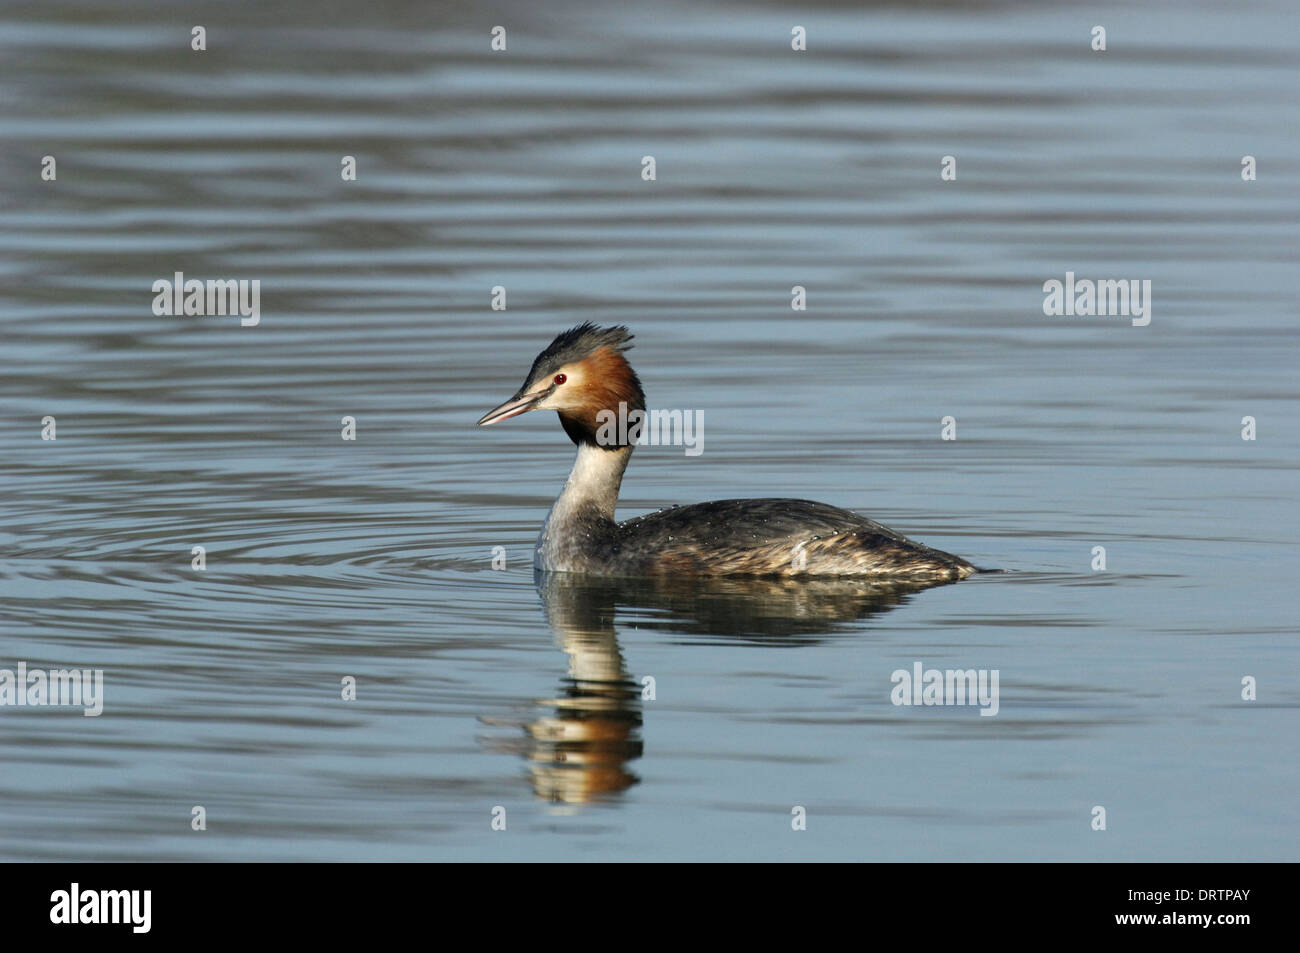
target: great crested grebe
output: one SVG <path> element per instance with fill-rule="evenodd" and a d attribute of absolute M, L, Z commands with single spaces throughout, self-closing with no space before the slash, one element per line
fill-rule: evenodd
<path fill-rule="evenodd" d="M 536 357 L 519 392 L 478 420 L 481 427 L 537 409 L 557 410 L 561 425 L 578 448 L 574 466 L 538 537 L 534 563 L 536 569 L 610 576 L 646 576 L 662 574 L 779 576 L 836 575 L 939 582 L 963 579 L 977 570 L 963 559 L 914 542 L 880 524 L 845 509 L 800 499 L 735 499 L 674 507 L 618 523 L 613 519 L 621 482 L 635 444 L 635 432 L 618 434 L 600 425 L 625 402 L 627 412 L 647 409 L 640 381 L 624 356 L 633 337 L 625 326 L 599 327 L 588 322 L 560 334 Z"/>

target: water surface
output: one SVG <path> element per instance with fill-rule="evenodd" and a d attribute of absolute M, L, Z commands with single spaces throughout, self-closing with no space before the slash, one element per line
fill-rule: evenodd
<path fill-rule="evenodd" d="M 1025 4 L 598 7 L 580 4 L 291 3 L 186 9 L 168 3 L 49 0 L 0 12 L 0 334 L 0 666 L 103 668 L 106 706 L 98 719 L 67 709 L 0 708 L 0 856 L 10 859 L 441 859 L 1296 860 L 1297 834 L 1297 308 L 1300 196 L 1295 18 L 1285 3 L 1094 5 L 1085 14 Z M 918 593 L 831 586 L 535 581 L 529 548 L 572 455 L 552 415 L 535 414 L 478 432 L 473 420 L 515 391 L 535 353 L 559 330 L 584 320 L 628 323 L 651 406 L 703 413 L 704 453 L 646 446 L 632 460 L 620 514 L 726 496 L 801 496 L 855 509 L 980 565 L 1012 570 Z M 915 664 L 1000 671 L 1000 713 L 891 705 L 891 673 Z M 1152 322 L 1044 316 L 1042 283 L 1065 275 L 1152 280 Z M 261 321 L 153 315 L 151 283 L 174 274 L 261 281 Z M 207 17 L 208 51 L 188 48 L 193 16 Z M 1093 23 L 1108 27 L 1107 53 L 1088 49 Z M 492 25 L 508 27 L 507 52 L 488 50 Z M 792 24 L 808 28 L 808 51 L 790 50 Z M 39 180 L 43 155 L 57 157 L 57 181 Z M 957 180 L 939 180 L 942 156 L 957 157 Z M 807 311 L 791 311 L 792 286 L 807 288 Z M 357 158 L 357 181 L 341 180 L 342 156 Z M 1258 700 L 1242 701 L 1242 677 L 1258 679 Z M 207 809 L 207 831 L 191 831 L 193 806 Z M 1258 181 L 1239 175 L 1246 154 L 1257 157 Z"/>

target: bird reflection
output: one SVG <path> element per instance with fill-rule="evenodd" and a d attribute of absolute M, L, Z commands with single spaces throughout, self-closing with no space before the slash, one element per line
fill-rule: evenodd
<path fill-rule="evenodd" d="M 566 574 L 539 574 L 537 581 L 547 621 L 570 662 L 558 697 L 538 702 L 547 712 L 526 726 L 530 741 L 528 754 L 535 792 L 541 797 L 557 802 L 580 803 L 621 792 L 639 781 L 626 765 L 641 756 L 641 688 L 627 672 L 613 623 L 615 600 L 608 591 L 593 592 L 562 577 Z"/>
<path fill-rule="evenodd" d="M 716 577 L 652 578 L 625 579 L 539 572 L 534 576 L 548 623 L 570 663 L 557 696 L 537 702 L 544 711 L 525 726 L 524 757 L 528 760 L 536 795 L 556 803 L 577 804 L 613 797 L 639 781 L 628 765 L 642 756 L 642 685 L 628 673 L 614 625 L 616 609 L 635 611 L 640 629 L 661 629 L 671 633 L 745 640 L 778 646 L 806 645 L 821 640 L 842 625 L 878 615 L 901 604 L 927 584 L 874 584 L 860 580 Z"/>

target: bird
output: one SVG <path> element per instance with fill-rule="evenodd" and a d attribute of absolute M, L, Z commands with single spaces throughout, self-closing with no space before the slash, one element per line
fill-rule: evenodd
<path fill-rule="evenodd" d="M 536 357 L 516 394 L 482 416 L 476 424 L 484 428 L 535 410 L 556 410 L 562 429 L 576 446 L 576 461 L 537 538 L 534 555 L 535 570 L 619 577 L 690 576 L 739 576 L 762 577 L 839 576 L 914 583 L 938 583 L 960 580 L 979 570 L 968 561 L 914 541 L 877 522 L 849 510 L 804 499 L 729 499 L 672 507 L 618 522 L 614 511 L 639 428 L 609 426 L 618 413 L 635 420 L 634 411 L 646 412 L 646 401 L 641 382 L 625 356 L 634 337 L 626 326 L 599 326 L 587 321 L 558 334 Z"/>

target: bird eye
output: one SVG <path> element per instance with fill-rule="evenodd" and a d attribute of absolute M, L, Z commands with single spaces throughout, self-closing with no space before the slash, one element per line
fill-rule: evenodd
<path fill-rule="evenodd" d="M 561 385 L 565 383 L 567 379 L 565 374 L 557 374 L 554 379 L 555 385 Z"/>

